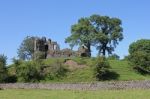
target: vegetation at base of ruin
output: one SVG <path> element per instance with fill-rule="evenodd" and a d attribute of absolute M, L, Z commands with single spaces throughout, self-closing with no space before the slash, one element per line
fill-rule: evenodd
<path fill-rule="evenodd" d="M 9 74 L 12 76 L 14 76 L 18 79 L 15 79 L 19 82 L 40 82 L 40 80 L 46 80 L 46 81 L 48 80 L 61 79 L 61 77 L 63 77 L 66 73 L 68 69 L 67 68 L 63 63 L 61 60 L 57 59 L 53 60 L 54 61 L 49 61 L 48 63 L 44 60 L 39 60 L 29 61 L 25 61 L 21 60 L 13 59 L 14 64 L 12 64 L 12 65 L 8 67 Z"/>
<path fill-rule="evenodd" d="M 94 72 L 95 66 L 95 61 L 98 59 L 94 58 L 87 58 L 76 57 L 72 58 L 51 58 L 44 60 L 31 61 L 27 61 L 16 60 L 19 62 L 16 62 L 8 67 L 8 72 L 11 77 L 12 75 L 12 79 L 14 79 L 16 75 L 16 73 L 15 75 L 16 69 L 15 64 L 19 64 L 20 61 L 22 62 L 22 65 L 20 66 L 24 66 L 26 64 L 30 65 L 29 66 L 29 68 L 31 64 L 38 70 L 34 72 L 35 73 L 29 71 L 21 71 L 24 73 L 20 73 L 23 75 L 27 73 L 28 77 L 34 76 L 38 72 L 38 76 L 35 76 L 36 77 L 42 77 L 40 78 L 41 79 L 32 77 L 31 79 L 27 79 L 26 83 L 27 82 L 43 82 L 48 83 L 53 82 L 51 83 L 61 82 L 59 83 L 64 82 L 69 83 L 69 82 L 73 83 L 80 82 L 97 82 L 97 80 L 95 76 L 95 70 Z M 119 60 L 109 59 L 108 61 L 110 65 L 111 68 L 109 68 L 110 74 L 111 75 L 109 79 L 106 79 L 106 81 L 112 80 L 116 81 L 117 80 L 145 80 L 150 79 L 150 76 L 148 75 L 142 75 L 134 70 L 130 65 L 128 61 L 124 60 Z M 84 66 L 82 68 L 74 67 L 73 67 L 74 69 L 69 70 L 69 66 L 64 65 L 63 63 L 68 60 L 72 60 L 79 64 L 79 66 Z M 24 82 L 24 80 L 21 81 Z M 31 73 L 32 75 L 29 74 Z M 30 70 L 30 68 L 28 69 Z M 20 70 L 19 72 L 21 72 Z M 42 65 L 39 65 L 40 64 Z M 26 79 L 26 76 L 25 77 Z M 40 76 L 39 75 L 40 74 Z"/>
<path fill-rule="evenodd" d="M 35 89 L 37 90 L 31 89 L 6 89 L 4 90 L 0 90 L 0 99 L 148 99 L 150 96 L 150 90 L 148 89 L 138 89 L 122 90 L 102 90 L 92 91 L 88 91 L 66 90 L 45 90 Z"/>

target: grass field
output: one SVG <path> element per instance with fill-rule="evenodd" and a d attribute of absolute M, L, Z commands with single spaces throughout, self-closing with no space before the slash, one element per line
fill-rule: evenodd
<path fill-rule="evenodd" d="M 35 90 L 19 89 L 9 89 L 5 90 L 0 90 L 0 99 L 150 99 L 150 90 L 145 90 L 141 89 L 135 90 L 107 90 L 91 91 L 72 91 L 64 90 L 66 91 L 60 90 Z"/>

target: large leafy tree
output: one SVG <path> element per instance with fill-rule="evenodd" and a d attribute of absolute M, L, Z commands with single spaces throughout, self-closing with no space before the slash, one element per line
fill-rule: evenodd
<path fill-rule="evenodd" d="M 88 18 L 82 18 L 80 19 L 79 19 L 77 24 L 72 25 L 71 30 L 71 36 L 70 36 L 67 38 L 66 38 L 65 42 L 70 44 L 70 45 L 72 49 L 75 45 L 79 45 L 79 46 L 83 45 L 87 47 L 90 54 L 91 52 L 91 47 L 90 49 L 92 42 L 92 33 L 93 27 Z M 88 55 L 91 56 L 91 55 L 92 54 Z"/>
<path fill-rule="evenodd" d="M 92 16 L 85 18 L 83 18 L 79 19 L 78 23 L 73 25 L 72 24 L 71 31 L 71 36 L 66 39 L 66 42 L 70 44 L 72 47 L 76 45 L 80 45 L 84 44 L 84 46 L 86 46 L 91 53 L 91 45 L 95 46 L 99 52 L 99 55 L 103 54 L 101 55 L 105 56 L 107 51 L 108 54 L 112 54 L 115 48 L 123 38 L 123 33 L 122 35 L 123 29 L 121 26 L 121 20 L 117 18 L 111 18 L 107 16 L 93 15 Z"/>
<path fill-rule="evenodd" d="M 104 57 L 105 56 L 107 51 L 109 53 L 107 54 L 112 54 L 112 52 L 119 42 L 120 41 L 123 39 L 123 33 L 122 35 L 123 29 L 121 26 L 122 23 L 120 19 L 116 18 L 111 18 L 107 16 L 93 15 L 90 17 L 90 21 L 92 25 L 94 28 L 94 37 L 93 39 L 96 47 L 99 52 L 99 56 L 101 53 Z"/>
<path fill-rule="evenodd" d="M 22 42 L 18 50 L 18 56 L 20 59 L 27 60 L 33 59 L 34 55 L 33 56 L 34 52 L 34 43 L 35 37 L 30 36 L 32 37 L 28 36 L 27 36 Z"/>

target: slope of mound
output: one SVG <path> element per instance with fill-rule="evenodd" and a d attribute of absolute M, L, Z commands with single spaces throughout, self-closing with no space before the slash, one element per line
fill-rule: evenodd
<path fill-rule="evenodd" d="M 70 70 L 78 69 L 81 68 L 79 69 L 86 67 L 86 65 L 81 65 L 76 62 L 73 60 L 67 60 L 64 64 L 68 66 Z"/>

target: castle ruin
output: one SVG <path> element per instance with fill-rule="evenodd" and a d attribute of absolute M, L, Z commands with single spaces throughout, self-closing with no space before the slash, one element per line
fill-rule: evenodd
<path fill-rule="evenodd" d="M 45 59 L 49 58 L 53 58 L 64 57 L 62 58 L 67 57 L 78 57 L 76 56 L 86 57 L 90 54 L 89 53 L 86 47 L 82 46 L 80 47 L 78 51 L 74 51 L 70 49 L 66 48 L 67 49 L 63 49 L 61 50 L 59 45 L 58 43 L 53 41 L 50 39 L 47 40 L 46 37 L 41 37 L 43 38 L 35 38 L 34 43 L 34 57 L 35 59 L 40 58 Z"/>

